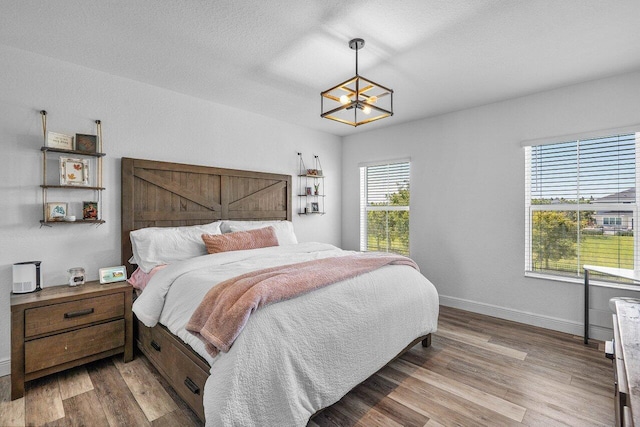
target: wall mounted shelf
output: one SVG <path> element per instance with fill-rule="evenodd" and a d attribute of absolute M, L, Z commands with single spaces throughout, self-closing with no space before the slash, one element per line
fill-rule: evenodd
<path fill-rule="evenodd" d="M 325 195 L 325 177 L 322 172 L 322 168 L 318 156 L 314 155 L 314 169 L 307 169 L 302 157 L 302 153 L 299 152 L 298 197 L 298 215 L 305 215 L 317 214 L 324 215 L 326 212 Z"/>
<path fill-rule="evenodd" d="M 90 135 L 76 134 L 74 142 L 73 137 L 64 135 L 55 135 L 65 138 L 63 148 L 56 146 L 49 146 L 51 133 L 47 133 L 47 112 L 42 109 L 41 113 L 44 144 L 41 148 L 42 158 L 42 182 L 40 186 L 42 191 L 42 218 L 40 222 L 41 226 L 51 227 L 55 224 L 88 224 L 99 225 L 105 223 L 102 217 L 102 191 L 106 190 L 102 185 L 102 159 L 106 154 L 102 152 L 102 129 L 100 120 L 95 120 L 96 128 L 96 135 Z M 92 194 L 88 201 L 82 202 L 82 207 L 80 215 L 74 215 L 77 219 L 73 221 L 67 221 L 60 219 L 51 220 L 47 211 L 50 200 L 50 191 L 60 194 L 65 194 L 70 189 L 73 193 L 84 191 Z M 59 170 L 55 174 L 61 183 L 54 183 L 52 178 L 47 176 L 47 166 L 50 156 L 58 160 L 61 170 L 64 163 L 62 159 L 66 155 L 88 160 L 77 160 L 78 166 L 86 164 L 87 171 L 85 183 L 93 185 L 66 185 L 60 177 L 63 176 Z M 89 202 L 93 208 L 96 218 L 84 218 L 85 206 Z M 87 138 L 89 138 L 89 149 L 83 150 L 77 147 L 87 148 Z M 67 206 L 66 202 L 50 202 L 63 204 Z M 82 145 L 77 141 L 81 137 Z M 69 216 L 70 212 L 65 212 L 65 216 Z M 65 147 L 73 147 L 71 150 Z"/>

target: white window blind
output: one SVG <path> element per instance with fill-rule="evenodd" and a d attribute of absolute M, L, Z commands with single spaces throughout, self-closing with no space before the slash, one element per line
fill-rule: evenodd
<path fill-rule="evenodd" d="M 409 211 L 410 163 L 405 161 L 381 164 L 360 166 L 360 196 L 361 215 L 360 230 L 361 240 L 360 249 L 364 251 L 379 251 L 392 252 L 409 255 Z"/>
<path fill-rule="evenodd" d="M 634 230 L 638 220 L 638 200 L 636 190 L 640 176 L 638 172 L 640 133 L 628 133 L 620 135 L 525 147 L 526 182 L 525 201 L 526 208 L 525 253 L 525 271 L 553 275 L 582 276 L 584 264 L 632 269 L 640 267 L 638 237 Z"/>

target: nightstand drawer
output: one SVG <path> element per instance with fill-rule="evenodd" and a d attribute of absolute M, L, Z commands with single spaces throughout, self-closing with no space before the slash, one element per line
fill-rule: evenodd
<path fill-rule="evenodd" d="M 123 362 L 129 362 L 133 357 L 132 286 L 125 282 L 101 284 L 97 281 L 90 281 L 80 286 L 72 287 L 66 285 L 46 287 L 39 292 L 11 295 L 11 399 L 15 400 L 24 396 L 26 382 L 123 352 Z"/>
<path fill-rule="evenodd" d="M 25 342 L 25 373 L 30 373 L 99 353 L 124 346 L 125 342 L 125 321 L 122 319 L 106 323 L 56 335 Z"/>
<path fill-rule="evenodd" d="M 118 293 L 99 297 L 89 298 L 35 308 L 25 310 L 25 338 L 62 330 L 113 318 L 122 317 L 124 314 L 124 293 Z"/>

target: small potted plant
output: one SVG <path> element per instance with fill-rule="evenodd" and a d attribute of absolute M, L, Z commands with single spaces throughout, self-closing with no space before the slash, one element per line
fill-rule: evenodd
<path fill-rule="evenodd" d="M 319 191 L 320 183 L 316 183 L 315 185 L 314 183 L 314 193 L 315 195 L 319 195 Z"/>

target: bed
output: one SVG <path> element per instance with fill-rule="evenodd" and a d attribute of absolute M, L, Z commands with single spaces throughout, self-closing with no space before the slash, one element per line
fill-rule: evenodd
<path fill-rule="evenodd" d="M 438 299 L 434 286 L 416 270 L 401 266 L 389 266 L 315 291 L 294 299 L 267 306 L 255 312 L 229 351 L 212 356 L 204 351 L 204 344 L 184 330 L 183 325 L 197 299 L 214 283 L 249 270 L 347 254 L 331 245 L 310 242 L 201 256 L 173 263 L 157 273 L 136 303 L 142 308 L 159 295 L 165 298 L 158 309 L 156 325 L 140 308 L 136 326 L 136 339 L 138 347 L 198 416 L 210 425 L 305 425 L 313 414 L 332 404 L 391 360 L 421 341 L 426 348 L 437 325 Z M 182 227 L 233 221 L 292 221 L 292 178 L 287 175 L 122 158 L 122 261 L 131 276 L 135 267 L 128 262 L 134 254 L 129 233 L 150 227 Z"/>

